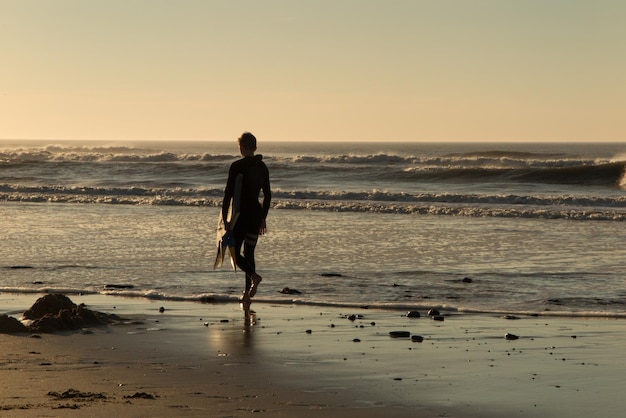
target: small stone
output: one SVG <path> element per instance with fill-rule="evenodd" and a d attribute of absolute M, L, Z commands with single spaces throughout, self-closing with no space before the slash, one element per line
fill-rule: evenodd
<path fill-rule="evenodd" d="M 470 277 L 466 277 L 462 279 L 462 282 L 465 283 L 473 283 L 473 279 L 469 278 Z"/>
<path fill-rule="evenodd" d="M 307 329 L 305 332 L 308 334 L 312 334 L 312 330 L 311 329 Z"/>
<path fill-rule="evenodd" d="M 358 338 L 354 338 L 353 341 L 353 342 L 357 343 L 362 341 Z"/>
<path fill-rule="evenodd" d="M 410 332 L 406 331 L 392 331 L 388 334 L 393 338 L 406 338 L 410 337 Z"/>
<path fill-rule="evenodd" d="M 423 342 L 424 338 L 422 336 L 416 335 L 411 336 L 411 338 L 412 342 L 417 342 L 419 343 Z"/>
<path fill-rule="evenodd" d="M 436 309 L 430 309 L 428 312 L 428 316 L 436 316 L 440 315 L 440 312 Z"/>
<path fill-rule="evenodd" d="M 419 311 L 410 311 L 407 313 L 407 317 L 410 318 L 420 318 L 421 315 L 420 315 Z"/>
<path fill-rule="evenodd" d="M 515 340 L 519 339 L 519 336 L 510 333 L 506 333 L 505 335 L 505 339 L 508 340 Z"/>
<path fill-rule="evenodd" d="M 302 292 L 296 289 L 293 289 L 288 287 L 284 287 L 280 292 L 280 293 L 285 294 L 296 295 L 300 295 Z"/>
<path fill-rule="evenodd" d="M 433 320 L 436 321 L 444 321 L 444 317 L 440 315 L 435 315 L 437 316 L 433 316 Z"/>
<path fill-rule="evenodd" d="M 159 310 L 160 313 L 162 313 L 166 310 L 165 309 L 164 307 L 160 307 Z"/>

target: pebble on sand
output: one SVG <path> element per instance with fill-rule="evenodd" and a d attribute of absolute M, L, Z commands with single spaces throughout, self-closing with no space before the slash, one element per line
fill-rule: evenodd
<path fill-rule="evenodd" d="M 410 337 L 410 332 L 408 331 L 393 331 L 389 332 L 390 337 L 395 338 L 406 338 Z"/>
<path fill-rule="evenodd" d="M 505 339 L 508 340 L 515 340 L 519 339 L 519 336 L 510 333 L 506 333 L 505 335 Z"/>
<path fill-rule="evenodd" d="M 296 289 L 294 289 L 287 287 L 285 287 L 279 292 L 283 294 L 298 295 L 302 294 L 302 292 Z"/>
<path fill-rule="evenodd" d="M 410 311 L 407 313 L 407 317 L 410 318 L 420 318 L 421 315 L 420 315 L 419 311 Z"/>

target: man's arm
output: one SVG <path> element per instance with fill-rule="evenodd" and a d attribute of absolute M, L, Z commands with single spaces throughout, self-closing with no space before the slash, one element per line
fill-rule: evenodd
<path fill-rule="evenodd" d="M 267 217 L 270 208 L 271 198 L 271 189 L 270 185 L 269 172 L 266 167 L 266 173 L 265 180 L 262 187 L 263 195 L 264 196 L 262 205 L 263 209 L 263 219 L 259 233 L 260 235 L 264 235 L 267 231 L 266 217 Z"/>
<path fill-rule="evenodd" d="M 222 204 L 222 219 L 227 230 L 229 229 L 227 222 L 231 201 L 234 195 L 235 181 L 236 175 L 233 165 L 231 165 L 229 171 L 228 179 L 224 193 L 224 196 Z"/>
<path fill-rule="evenodd" d="M 267 216 L 270 208 L 271 198 L 271 189 L 270 185 L 269 172 L 266 167 L 266 175 L 265 180 L 262 187 L 263 195 L 264 195 L 262 207 L 263 207 L 263 218 L 265 219 Z"/>

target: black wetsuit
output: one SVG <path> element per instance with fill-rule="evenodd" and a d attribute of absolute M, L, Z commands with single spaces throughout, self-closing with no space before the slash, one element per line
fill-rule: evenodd
<path fill-rule="evenodd" d="M 222 217 L 225 223 L 235 188 L 235 181 L 240 172 L 243 176 L 240 214 L 233 229 L 233 233 L 235 241 L 236 259 L 237 264 L 246 274 L 246 290 L 250 289 L 251 281 L 250 277 L 255 273 L 254 251 L 258 237 L 259 230 L 267 216 L 270 207 L 271 195 L 269 172 L 267 167 L 262 160 L 262 155 L 243 157 L 231 164 L 230 168 L 222 206 Z M 259 204 L 259 194 L 263 190 L 263 204 Z M 243 255 L 240 253 L 243 245 Z"/>

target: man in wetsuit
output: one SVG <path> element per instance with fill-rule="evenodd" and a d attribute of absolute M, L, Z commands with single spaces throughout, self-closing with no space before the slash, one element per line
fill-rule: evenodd
<path fill-rule="evenodd" d="M 256 147 L 256 137 L 252 134 L 245 131 L 238 140 L 240 152 L 243 157 L 231 164 L 230 168 L 222 206 L 222 218 L 227 230 L 232 230 L 235 242 L 236 264 L 246 273 L 245 288 L 242 300 L 243 304 L 249 304 L 256 293 L 262 277 L 256 273 L 255 265 L 254 252 L 258 237 L 266 232 L 266 218 L 270 207 L 271 193 L 268 168 L 262 160 L 262 155 L 255 155 Z M 241 173 L 243 175 L 241 197 L 240 214 L 234 226 L 229 225 L 227 221 L 229 209 L 235 190 L 236 177 Z M 259 196 L 261 189 L 263 193 L 263 204 L 259 204 Z M 240 253 L 243 246 L 243 255 Z"/>

